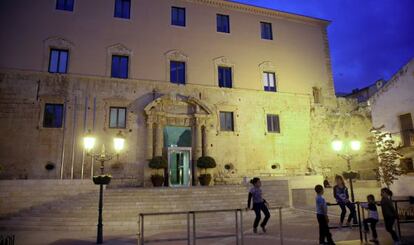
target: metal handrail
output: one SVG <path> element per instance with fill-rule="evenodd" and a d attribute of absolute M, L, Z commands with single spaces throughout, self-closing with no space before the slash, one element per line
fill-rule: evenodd
<path fill-rule="evenodd" d="M 401 234 L 401 229 L 400 225 L 402 224 L 409 223 L 414 223 L 414 219 L 410 220 L 401 220 L 399 214 L 398 203 L 410 203 L 410 200 L 405 199 L 403 200 L 392 200 L 395 209 L 397 214 L 396 221 L 397 221 L 395 225 L 396 225 L 398 233 L 399 238 L 401 239 L 402 235 Z M 363 241 L 362 224 L 362 220 L 364 220 L 365 216 L 364 212 L 361 208 L 360 204 L 365 202 L 355 202 L 351 204 L 353 204 L 357 206 L 357 214 L 358 224 L 356 225 L 352 225 L 354 228 L 354 226 L 358 226 L 359 227 L 360 239 L 361 243 Z M 340 204 L 336 203 L 329 203 L 326 205 L 331 206 L 336 206 Z M 329 229 L 335 229 L 340 228 L 337 226 L 331 226 L 333 227 L 329 227 Z M 365 233 L 364 237 L 366 242 L 367 238 L 367 237 Z M 376 202 L 376 205 L 380 205 L 380 202 Z"/>
<path fill-rule="evenodd" d="M 15 235 L 13 234 L 1 234 L 0 232 L 0 244 L 3 245 L 3 244 L 6 245 L 14 245 L 15 243 Z"/>
<path fill-rule="evenodd" d="M 138 222 L 137 245 L 143 245 L 147 243 L 156 242 L 187 241 L 188 245 L 192 244 L 196 245 L 196 240 L 199 239 L 222 238 L 227 237 L 236 237 L 236 245 L 244 245 L 243 220 L 243 212 L 245 209 L 238 208 L 240 209 L 226 209 L 204 210 L 179 211 L 173 212 L 156 212 L 140 213 L 138 216 Z M 145 240 L 144 233 L 144 217 L 147 216 L 175 215 L 184 215 L 185 213 L 187 216 L 187 238 L 161 239 Z M 196 232 L 196 214 L 209 213 L 222 213 L 224 212 L 235 212 L 235 234 L 212 235 L 208 236 L 197 237 Z M 269 210 L 273 210 L 278 209 L 279 211 L 280 240 L 280 244 L 283 245 L 283 236 L 282 207 L 269 207 Z M 191 227 L 190 216 L 192 216 L 192 236 L 191 233 Z"/>
<path fill-rule="evenodd" d="M 400 224 L 409 223 L 414 223 L 414 219 L 412 220 L 405 220 L 401 221 L 399 215 L 398 203 L 410 203 L 412 202 L 408 199 L 404 200 L 391 200 L 394 202 L 394 206 L 397 214 L 396 220 L 397 222 L 397 226 L 399 238 L 401 239 L 402 235 L 401 234 L 401 229 Z"/>
<path fill-rule="evenodd" d="M 350 224 L 351 227 L 358 227 L 359 229 L 360 240 L 362 243 L 363 239 L 362 224 L 361 215 L 361 211 L 360 202 L 351 202 L 351 204 L 356 205 L 357 209 L 357 224 Z M 327 203 L 328 206 L 338 206 L 341 204 L 337 203 Z M 329 227 L 329 229 L 338 229 L 341 227 L 337 226 L 331 226 L 333 227 Z"/>

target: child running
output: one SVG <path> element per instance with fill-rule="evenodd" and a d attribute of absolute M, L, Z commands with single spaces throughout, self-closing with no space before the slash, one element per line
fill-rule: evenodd
<path fill-rule="evenodd" d="M 382 198 L 381 201 L 381 205 L 385 226 L 386 230 L 390 233 L 394 242 L 394 245 L 398 245 L 400 244 L 399 239 L 396 233 L 393 228 L 397 214 L 395 209 L 394 208 L 391 198 L 393 194 L 391 190 L 387 188 L 382 188 L 381 190 L 381 194 Z"/>
<path fill-rule="evenodd" d="M 261 182 L 259 178 L 255 177 L 249 182 L 254 186 L 249 190 L 247 209 L 250 209 L 250 207 L 252 199 L 253 199 L 253 206 L 252 210 L 254 210 L 256 217 L 254 221 L 253 228 L 253 232 L 257 234 L 257 228 L 261 219 L 261 211 L 264 213 L 265 217 L 260 225 L 262 229 L 263 232 L 266 233 L 266 225 L 270 217 L 270 214 L 268 208 L 268 204 L 265 199 L 262 198 Z"/>
<path fill-rule="evenodd" d="M 319 243 L 320 245 L 324 244 L 335 245 L 334 241 L 332 240 L 332 236 L 329 230 L 329 225 L 328 227 L 329 220 L 327 210 L 327 204 L 323 196 L 324 192 L 324 189 L 322 185 L 316 185 L 315 187 L 315 191 L 317 194 L 315 199 L 316 201 L 316 206 L 317 218 L 319 225 Z M 327 243 L 325 242 L 325 238 L 327 239 Z"/>
<path fill-rule="evenodd" d="M 375 197 L 371 194 L 367 196 L 367 203 L 361 203 L 361 207 L 368 210 L 368 218 L 367 218 L 363 220 L 364 230 L 367 233 L 369 233 L 369 229 L 368 224 L 370 224 L 372 235 L 372 239 L 369 241 L 376 243 L 378 243 L 377 236 L 376 225 L 378 221 L 378 214 L 376 205 L 375 201 Z"/>

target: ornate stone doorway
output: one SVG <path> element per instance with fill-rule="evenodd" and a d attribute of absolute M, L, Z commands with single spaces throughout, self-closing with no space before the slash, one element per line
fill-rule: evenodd
<path fill-rule="evenodd" d="M 147 159 L 151 159 L 155 156 L 161 156 L 168 157 L 168 147 L 178 147 L 178 145 L 171 144 L 170 139 L 164 139 L 168 132 L 176 128 L 190 128 L 183 136 L 180 143 L 184 142 L 183 147 L 190 147 L 192 155 L 192 167 L 193 184 L 195 183 L 196 173 L 194 163 L 197 159 L 203 155 L 208 155 L 208 140 L 202 130 L 205 130 L 208 120 L 212 117 L 213 113 L 209 107 L 199 99 L 190 96 L 186 96 L 175 94 L 168 94 L 156 99 L 147 105 L 145 109 L 147 128 Z M 188 146 L 188 141 L 185 137 L 191 138 Z"/>

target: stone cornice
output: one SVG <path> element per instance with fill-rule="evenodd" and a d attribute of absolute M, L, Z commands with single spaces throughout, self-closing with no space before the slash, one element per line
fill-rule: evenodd
<path fill-rule="evenodd" d="M 120 83 L 134 85 L 138 84 L 147 85 L 153 85 L 157 90 L 157 87 L 172 88 L 176 90 L 178 86 L 167 81 L 157 80 L 152 80 L 136 78 L 120 79 L 115 78 L 111 78 L 107 76 L 102 76 L 79 74 L 74 74 L 70 73 L 66 74 L 54 74 L 42 71 L 29 70 L 21 69 L 15 69 L 0 67 L 0 80 L 7 78 L 29 80 L 33 81 L 46 79 L 47 80 L 58 80 L 67 82 L 73 80 L 81 82 L 105 82 Z M 184 86 L 179 86 L 182 88 L 187 87 L 193 89 L 207 89 L 212 91 L 214 90 L 218 91 L 223 92 L 223 89 L 217 86 L 213 86 L 189 83 Z M 261 95 L 270 96 L 274 96 L 273 93 L 269 93 L 262 90 L 259 90 L 247 88 L 232 88 L 231 91 L 233 93 L 246 92 L 257 93 Z M 280 91 L 276 93 L 279 95 L 298 97 L 309 98 L 310 94 L 303 93 L 285 92 Z"/>
<path fill-rule="evenodd" d="M 290 13 L 272 9 L 266 8 L 235 2 L 228 0 L 186 0 L 189 2 L 203 4 L 221 8 L 233 10 L 250 13 L 251 14 L 262 15 L 267 17 L 283 19 L 293 21 L 310 24 L 325 26 L 329 25 L 330 21 L 313 17 Z"/>

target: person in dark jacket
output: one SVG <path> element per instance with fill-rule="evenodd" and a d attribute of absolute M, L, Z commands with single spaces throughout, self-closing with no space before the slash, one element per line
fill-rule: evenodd
<path fill-rule="evenodd" d="M 335 178 L 336 184 L 333 189 L 333 193 L 334 197 L 339 205 L 341 209 L 340 226 L 341 228 L 343 226 L 343 222 L 345 218 L 346 214 L 346 206 L 350 211 L 350 213 L 348 217 L 347 223 L 346 225 L 351 227 L 350 223 L 352 219 L 354 224 L 358 223 L 357 222 L 355 205 L 349 200 L 349 195 L 348 190 L 342 177 L 342 176 L 337 175 Z"/>
<path fill-rule="evenodd" d="M 250 182 L 253 186 L 250 190 L 248 196 L 247 210 L 248 209 L 250 209 L 251 203 L 253 199 L 253 205 L 252 210 L 254 210 L 256 217 L 254 221 L 253 228 L 253 232 L 257 234 L 257 228 L 261 219 L 261 212 L 263 212 L 265 216 L 265 217 L 260 225 L 262 229 L 263 232 L 266 233 L 266 225 L 270 217 L 270 214 L 268 208 L 268 204 L 264 198 L 263 200 L 261 186 L 261 182 L 259 178 L 255 177 Z"/>
<path fill-rule="evenodd" d="M 381 191 L 381 197 L 382 197 L 381 201 L 381 205 L 385 226 L 386 230 L 391 234 L 393 240 L 395 245 L 396 245 L 400 244 L 399 239 L 396 233 L 393 228 L 395 221 L 397 217 L 397 213 L 394 207 L 393 203 L 391 199 L 393 194 L 391 190 L 387 188 L 382 188 Z"/>

